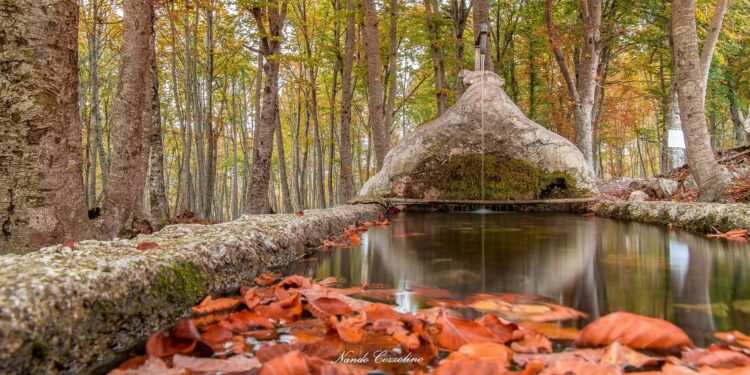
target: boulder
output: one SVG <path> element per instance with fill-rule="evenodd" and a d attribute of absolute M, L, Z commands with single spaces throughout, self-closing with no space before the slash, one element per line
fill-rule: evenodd
<path fill-rule="evenodd" d="M 567 139 L 546 129 L 527 118 L 502 89 L 503 80 L 492 72 L 475 72 L 463 71 L 459 76 L 468 87 L 454 105 L 438 118 L 418 127 L 401 140 L 387 155 L 382 170 L 364 184 L 360 196 L 424 199 L 461 199 L 514 200 L 585 197 L 595 195 L 597 182 L 594 172 L 586 163 L 580 151 Z M 484 174 L 485 194 L 480 190 Z"/>
<path fill-rule="evenodd" d="M 638 202 L 646 201 L 648 199 L 649 195 L 643 191 L 641 190 L 636 190 L 632 192 L 631 192 L 628 199 L 629 201 Z"/>
<path fill-rule="evenodd" d="M 657 178 L 655 179 L 635 179 L 629 184 L 629 188 L 633 190 L 641 190 L 649 195 L 659 199 L 668 199 L 672 197 L 680 185 L 677 181 L 665 178 Z"/>

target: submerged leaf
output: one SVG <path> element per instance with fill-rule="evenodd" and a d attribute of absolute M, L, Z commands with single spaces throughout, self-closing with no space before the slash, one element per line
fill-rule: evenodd
<path fill-rule="evenodd" d="M 635 349 L 647 349 L 664 350 L 681 346 L 694 347 L 693 341 L 680 328 L 669 322 L 659 319 L 623 312 L 615 312 L 598 319 L 584 328 L 576 339 L 575 344 L 579 346 L 584 345 L 608 345 L 616 341 Z"/>

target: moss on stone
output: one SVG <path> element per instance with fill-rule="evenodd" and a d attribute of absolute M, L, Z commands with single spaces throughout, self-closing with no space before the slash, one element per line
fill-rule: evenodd
<path fill-rule="evenodd" d="M 49 349 L 47 345 L 43 343 L 38 341 L 34 341 L 31 346 L 31 354 L 33 358 L 40 360 L 42 360 L 46 359 L 49 353 Z"/>
<path fill-rule="evenodd" d="M 207 293 L 208 287 L 208 279 L 196 266 L 191 263 L 181 263 L 169 267 L 155 277 L 150 289 L 149 293 L 159 300 L 163 300 L 175 304 L 185 306 L 189 306 L 193 304 L 201 297 Z"/>
<path fill-rule="evenodd" d="M 484 173 L 485 189 L 484 200 L 520 200 L 550 198 L 570 198 L 584 196 L 583 192 L 576 188 L 576 180 L 567 173 L 560 171 L 549 172 L 536 167 L 523 160 L 517 159 L 511 159 L 493 154 L 487 154 L 484 158 Z M 452 157 L 444 164 L 430 166 L 420 173 L 416 174 L 412 180 L 413 187 L 423 191 L 433 188 L 440 191 L 439 199 L 481 199 L 482 161 L 482 154 L 468 154 Z M 414 189 L 406 192 L 409 197 L 416 195 Z"/>

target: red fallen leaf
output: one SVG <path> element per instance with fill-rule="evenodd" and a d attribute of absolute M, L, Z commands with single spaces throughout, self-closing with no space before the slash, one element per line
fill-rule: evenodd
<path fill-rule="evenodd" d="M 323 287 L 330 287 L 339 283 L 339 280 L 335 277 L 327 277 L 317 282 L 317 284 Z"/>
<path fill-rule="evenodd" d="M 307 375 L 311 373 L 305 357 L 300 351 L 293 351 L 277 357 L 263 364 L 258 374 L 261 375 Z"/>
<path fill-rule="evenodd" d="M 562 306 L 549 303 L 543 304 L 552 310 L 550 312 L 539 314 L 532 317 L 531 320 L 537 322 L 555 321 L 564 320 L 575 319 L 580 317 L 585 318 L 589 316 L 584 313 L 569 307 Z"/>
<path fill-rule="evenodd" d="M 440 331 L 432 337 L 436 344 L 441 348 L 450 351 L 458 350 L 462 346 L 469 343 L 482 342 L 496 342 L 498 341 L 492 333 L 484 326 L 474 321 L 451 317 L 447 317 L 443 311 L 437 318 L 436 322 L 440 327 Z"/>
<path fill-rule="evenodd" d="M 407 350 L 412 351 L 418 349 L 420 345 L 419 335 L 411 332 L 404 327 L 404 322 L 392 319 L 380 319 L 374 323 L 371 329 L 374 332 L 384 333 L 391 336 Z"/>
<path fill-rule="evenodd" d="M 337 289 L 328 289 L 317 287 L 313 287 L 315 288 L 303 289 L 299 291 L 308 301 L 317 299 L 323 297 L 328 297 L 340 300 L 346 303 L 352 310 L 356 311 L 363 310 L 370 302 L 352 298 L 340 292 L 342 291 L 347 292 L 347 290 Z"/>
<path fill-rule="evenodd" d="M 750 348 L 750 337 L 737 330 L 734 330 L 730 332 L 718 332 L 714 334 L 714 337 L 723 341 L 727 342 L 731 344 L 738 344 L 747 348 Z"/>
<path fill-rule="evenodd" d="M 402 210 L 397 207 L 393 206 L 392 206 L 388 208 L 388 212 L 392 214 L 396 214 L 401 212 Z"/>
<path fill-rule="evenodd" d="M 142 251 L 155 249 L 159 248 L 159 245 L 157 243 L 151 242 L 142 242 L 137 244 L 137 249 Z"/>
<path fill-rule="evenodd" d="M 567 375 L 571 374 L 582 375 L 619 375 L 624 374 L 619 366 L 615 365 L 600 364 L 586 361 L 582 359 L 568 359 L 553 363 L 541 373 L 545 375 Z"/>
<path fill-rule="evenodd" d="M 552 346 L 550 340 L 540 333 L 533 331 L 523 330 L 523 338 L 519 341 L 511 343 L 511 349 L 520 353 L 537 353 L 544 351 L 549 353 L 553 352 Z"/>
<path fill-rule="evenodd" d="M 361 239 L 359 235 L 355 234 L 350 234 L 346 236 L 350 244 L 354 246 L 362 244 L 361 243 Z"/>
<path fill-rule="evenodd" d="M 669 322 L 659 319 L 647 317 L 625 312 L 615 312 L 598 319 L 584 328 L 579 334 L 574 343 L 578 346 L 591 345 L 608 345 L 617 342 L 635 349 L 647 349 L 664 350 L 680 346 L 694 347 L 693 342 L 681 329 Z"/>
<path fill-rule="evenodd" d="M 507 374 L 508 372 L 504 367 L 496 363 L 487 361 L 482 358 L 467 356 L 462 358 L 451 360 L 446 360 L 440 363 L 439 367 L 430 375 L 492 375 Z"/>
<path fill-rule="evenodd" d="M 332 315 L 347 315 L 353 312 L 349 305 L 339 299 L 327 297 L 321 297 L 311 301 L 308 301 L 305 307 L 315 318 L 324 319 Z"/>
<path fill-rule="evenodd" d="M 166 363 L 157 357 L 148 357 L 144 364 L 136 369 L 128 369 L 124 370 L 116 369 L 109 373 L 111 375 L 184 375 L 185 373 L 184 369 L 169 368 Z"/>
<path fill-rule="evenodd" d="M 156 357 L 163 357 L 172 355 L 178 353 L 187 353 L 193 351 L 197 344 L 197 340 L 189 340 L 174 338 L 167 333 L 162 331 L 151 336 L 146 344 L 146 350 L 149 356 Z"/>
<path fill-rule="evenodd" d="M 179 339 L 192 340 L 200 340 L 201 336 L 193 322 L 189 319 L 179 319 L 170 331 L 170 337 Z"/>
<path fill-rule="evenodd" d="M 256 290 L 252 290 L 247 292 L 242 295 L 242 300 L 248 309 L 252 309 L 259 305 L 262 300 L 262 298 L 254 291 Z"/>
<path fill-rule="evenodd" d="M 196 314 L 208 314 L 217 312 L 221 311 L 230 310 L 237 308 L 242 302 L 240 300 L 233 298 L 224 298 L 212 299 L 209 294 L 199 305 L 192 307 L 192 312 Z"/>
<path fill-rule="evenodd" d="M 505 322 L 500 319 L 495 314 L 486 314 L 474 321 L 482 325 L 489 330 L 490 333 L 494 335 L 498 342 L 503 343 L 509 341 L 512 337 L 514 332 L 518 329 L 518 325 L 513 323 Z"/>
<path fill-rule="evenodd" d="M 226 328 L 219 324 L 214 324 L 207 327 L 201 336 L 203 341 L 210 345 L 222 344 L 230 340 L 233 336 L 232 331 Z"/>
<path fill-rule="evenodd" d="M 257 358 L 252 358 L 241 355 L 236 355 L 227 359 L 203 358 L 179 355 L 173 356 L 173 367 L 186 369 L 192 372 L 207 373 L 245 373 L 262 366 L 260 362 Z"/>
<path fill-rule="evenodd" d="M 509 348 L 502 344 L 494 343 L 475 343 L 461 346 L 457 351 L 450 354 L 446 359 L 448 361 L 462 359 L 468 357 L 479 358 L 488 362 L 494 363 L 504 368 L 510 366 L 513 353 Z"/>
<path fill-rule="evenodd" d="M 277 288 L 282 288 L 286 289 L 293 288 L 302 288 L 304 289 L 311 288 L 313 283 L 311 279 L 301 276 L 297 275 L 293 275 L 285 278 L 277 284 Z"/>
<path fill-rule="evenodd" d="M 379 320 L 387 319 L 388 320 L 397 320 L 400 318 L 401 314 L 396 311 L 390 306 L 385 304 L 377 303 L 373 303 L 366 306 L 363 310 L 366 314 L 369 323 L 373 323 Z"/>
<path fill-rule="evenodd" d="M 60 245 L 60 249 L 64 248 L 68 247 L 66 248 L 74 249 L 75 247 L 75 241 L 71 239 L 65 241 Z"/>
<path fill-rule="evenodd" d="M 705 235 L 709 238 L 724 238 L 730 240 L 734 240 L 743 242 L 747 240 L 748 234 L 748 230 L 740 228 L 734 229 L 724 233 L 715 228 L 716 234 L 711 234 Z"/>
<path fill-rule="evenodd" d="M 337 358 L 340 354 L 341 350 L 329 341 L 327 340 L 314 344 L 292 343 L 280 343 L 264 344 L 256 351 L 256 357 L 263 363 L 268 362 L 277 357 L 293 351 L 298 351 L 307 356 L 316 357 L 327 360 L 331 360 Z"/>
<path fill-rule="evenodd" d="M 417 237 L 428 236 L 428 234 L 427 233 L 417 232 L 398 232 L 400 233 L 395 233 L 393 234 L 393 238 L 406 238 Z"/>
<path fill-rule="evenodd" d="M 221 326 L 234 332 L 252 331 L 263 328 L 266 329 L 275 329 L 274 325 L 265 317 L 255 312 L 247 310 L 245 310 L 233 314 L 218 324 L 222 325 Z"/>
<path fill-rule="evenodd" d="M 237 332 L 239 335 L 252 337 L 258 340 L 271 340 L 278 339 L 279 333 L 275 330 L 263 329 L 258 330 Z"/>
<path fill-rule="evenodd" d="M 259 305 L 254 308 L 254 310 L 268 319 L 281 320 L 288 322 L 294 321 L 297 317 L 301 316 L 303 310 L 300 298 L 300 292 L 295 292 L 285 299 L 266 305 Z"/>
<path fill-rule="evenodd" d="M 361 314 L 341 317 L 341 321 L 335 316 L 330 316 L 328 319 L 328 323 L 331 328 L 335 329 L 341 339 L 346 342 L 353 343 L 361 342 L 367 331 L 362 328 L 367 324 L 367 319 L 366 314 L 362 313 Z"/>
<path fill-rule="evenodd" d="M 268 286 L 272 284 L 277 280 L 277 276 L 274 274 L 259 274 L 254 280 L 255 283 L 260 286 Z"/>
<path fill-rule="evenodd" d="M 549 338 L 555 340 L 573 340 L 579 335 L 579 329 L 572 327 L 564 327 L 559 324 L 561 323 L 535 322 L 519 322 L 517 326 L 523 327 L 524 329 L 536 331 L 543 334 Z"/>
<path fill-rule="evenodd" d="M 304 215 L 304 211 L 302 210 L 298 211 L 294 214 L 297 216 L 302 216 Z"/>
<path fill-rule="evenodd" d="M 651 357 L 636 351 L 617 342 L 616 342 L 603 349 L 602 356 L 599 361 L 600 364 L 611 364 L 621 366 L 628 366 L 636 368 L 640 368 L 646 366 L 656 365 L 663 362 L 664 358 L 658 357 Z"/>
<path fill-rule="evenodd" d="M 706 349 L 699 348 L 697 349 L 688 349 L 682 352 L 681 358 L 683 362 L 694 367 L 703 366 L 707 366 L 725 368 L 750 366 L 750 356 L 746 355 L 745 353 L 717 345 L 712 345 Z"/>

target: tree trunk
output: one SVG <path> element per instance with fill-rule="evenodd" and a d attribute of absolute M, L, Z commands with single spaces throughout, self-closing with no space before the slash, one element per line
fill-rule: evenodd
<path fill-rule="evenodd" d="M 159 89 L 156 61 L 156 47 L 155 36 L 152 23 L 152 28 L 150 38 L 149 63 L 148 81 L 150 84 L 150 98 L 147 102 L 150 106 L 150 111 L 143 116 L 151 115 L 149 117 L 144 117 L 145 129 L 150 129 L 148 139 L 150 148 L 148 170 L 149 170 L 148 179 L 150 217 L 158 223 L 169 216 L 166 189 L 164 181 L 164 152 L 162 140 Z M 152 14 L 152 20 L 156 16 Z"/>
<path fill-rule="evenodd" d="M 282 193 L 283 207 L 283 213 L 290 213 L 294 210 L 291 201 L 291 196 L 288 182 L 283 139 L 283 135 L 279 116 L 277 112 L 275 123 L 275 131 L 276 133 L 275 138 L 277 149 L 277 154 L 279 169 L 280 181 Z"/>
<path fill-rule="evenodd" d="M 481 24 L 486 24 L 488 31 L 490 27 L 489 10 L 490 9 L 489 0 L 475 0 L 473 3 L 473 17 L 474 39 L 475 41 L 479 35 Z M 485 70 L 494 72 L 494 66 L 491 51 L 493 50 L 491 40 L 488 36 L 484 66 Z"/>
<path fill-rule="evenodd" d="M 266 77 L 264 82 L 263 99 L 260 121 L 257 125 L 257 136 L 254 140 L 252 172 L 246 207 L 246 212 L 252 214 L 267 213 L 271 212 L 269 197 L 269 182 L 270 178 L 273 136 L 275 128 L 275 117 L 278 110 L 278 83 L 281 52 L 282 31 L 287 9 L 287 0 L 281 0 L 268 5 L 264 11 L 257 5 L 252 8 L 252 12 L 260 31 L 261 39 L 261 51 L 265 61 L 263 70 Z"/>
<path fill-rule="evenodd" d="M 206 135 L 207 145 L 207 160 L 203 202 L 203 217 L 210 218 L 212 213 L 212 205 L 214 197 L 215 182 L 216 176 L 216 151 L 218 134 L 214 131 L 213 118 L 213 96 L 214 64 L 213 53 L 214 49 L 213 26 L 213 9 L 210 1 L 206 10 L 206 49 L 207 53 L 206 62 L 205 92 L 206 102 L 206 109 L 204 117 L 204 131 Z"/>
<path fill-rule="evenodd" d="M 112 111 L 112 138 L 115 146 L 107 185 L 104 190 L 103 219 L 103 232 L 112 239 L 135 215 L 142 216 L 142 212 L 137 212 L 141 206 L 147 171 L 147 146 L 146 137 L 150 116 L 144 117 L 144 113 L 151 113 L 150 101 L 144 100 L 152 95 L 148 84 L 149 68 L 150 35 L 152 31 L 152 0 L 132 0 L 124 3 L 123 33 L 119 74 L 116 96 Z"/>
<path fill-rule="evenodd" d="M 383 86 L 381 78 L 382 66 L 380 56 L 380 52 L 378 32 L 378 17 L 374 0 L 364 0 L 364 18 L 365 24 L 363 30 L 368 83 L 367 89 L 368 95 L 368 122 L 373 134 L 373 141 L 378 171 L 382 168 L 384 160 L 390 146 L 390 136 L 383 117 Z"/>
<path fill-rule="evenodd" d="M 468 18 L 469 9 L 467 9 L 466 0 L 450 0 L 450 15 L 452 23 L 455 65 L 454 75 L 459 93 L 463 93 L 465 88 L 461 79 L 458 79 L 458 75 L 465 65 L 464 52 L 464 43 L 463 39 L 466 22 Z"/>
<path fill-rule="evenodd" d="M 355 29 L 354 0 L 346 0 L 346 7 L 347 13 L 345 33 L 345 47 L 342 71 L 342 95 L 340 113 L 340 131 L 339 144 L 340 166 L 339 175 L 339 194 L 341 202 L 345 202 L 352 198 L 355 194 L 352 166 L 352 159 L 350 133 L 351 125 L 351 105 L 353 93 L 352 80 L 352 75 L 353 61 L 355 49 Z"/>
<path fill-rule="evenodd" d="M 386 97 L 384 101 L 384 125 L 386 133 L 390 134 L 390 130 L 394 127 L 394 115 L 395 101 L 397 90 L 398 74 L 398 43 L 397 36 L 398 14 L 398 0 L 390 0 L 389 13 L 389 44 L 388 61 L 385 78 L 385 87 L 387 91 Z"/>
<path fill-rule="evenodd" d="M 82 178 L 82 146 L 78 99 L 77 53 L 78 49 L 78 7 L 76 2 L 49 0 L 16 0 L 0 4 L 0 34 L 2 38 L 0 61 L 3 70 L 0 86 L 0 99 L 4 106 L 0 113 L 0 206 L 0 224 L 2 228 L 0 239 L 0 253 L 25 247 L 33 248 L 69 239 L 83 239 L 89 235 L 85 196 Z"/>
<path fill-rule="evenodd" d="M 424 0 L 426 23 L 429 36 L 431 53 L 435 74 L 434 78 L 435 82 L 436 97 L 437 103 L 438 115 L 442 115 L 448 108 L 448 96 L 445 81 L 445 74 L 443 50 L 439 28 L 439 13 L 434 13 L 433 8 L 439 12 L 437 8 L 437 3 L 433 3 L 434 0 Z"/>
<path fill-rule="evenodd" d="M 673 50 L 677 94 L 679 102 L 681 120 L 687 148 L 687 157 L 691 170 L 700 190 L 699 200 L 704 201 L 715 201 L 723 195 L 729 183 L 728 177 L 722 170 L 717 162 L 711 149 L 710 140 L 706 127 L 706 118 L 704 104 L 704 91 L 696 27 L 694 0 L 674 0 L 673 5 L 671 23 Z"/>

